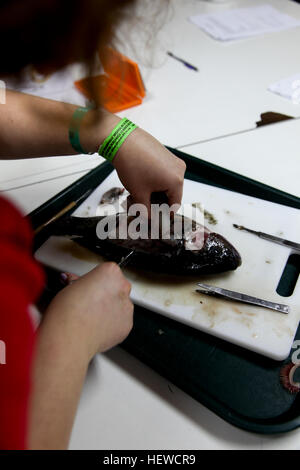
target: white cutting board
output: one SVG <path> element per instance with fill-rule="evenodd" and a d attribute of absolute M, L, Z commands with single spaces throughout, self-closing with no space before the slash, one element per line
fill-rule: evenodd
<path fill-rule="evenodd" d="M 225 236 L 240 252 L 242 259 L 242 266 L 235 271 L 223 274 L 203 276 L 196 278 L 183 278 L 155 274 L 126 268 L 123 272 L 132 283 L 132 300 L 137 304 L 203 331 L 256 352 L 277 360 L 284 360 L 289 354 L 300 319 L 300 284 L 298 279 L 293 295 L 285 299 L 276 293 L 277 286 L 291 250 L 233 228 L 232 223 L 241 224 L 253 229 L 262 231 L 299 242 L 300 226 L 300 211 L 294 209 L 207 185 L 186 180 L 184 186 L 183 203 L 201 202 L 206 210 L 214 215 L 217 225 L 206 224 L 208 228 Z M 62 237 L 52 237 L 36 252 L 36 258 L 47 265 L 80 274 L 88 271 L 104 259 Z M 275 302 L 284 303 L 290 305 L 290 313 L 287 315 L 263 308 L 230 301 L 217 299 L 195 293 L 197 281 L 219 286 Z M 76 212 L 77 216 L 92 216 L 96 214 L 98 205 L 103 193 L 114 186 L 122 186 L 115 171 L 95 190 Z"/>

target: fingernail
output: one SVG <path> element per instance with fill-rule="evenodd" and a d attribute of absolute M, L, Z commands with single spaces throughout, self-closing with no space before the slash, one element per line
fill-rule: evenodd
<path fill-rule="evenodd" d="M 68 281 L 68 276 L 65 272 L 61 272 L 63 273 L 60 273 L 60 278 L 63 283 L 67 283 Z"/>

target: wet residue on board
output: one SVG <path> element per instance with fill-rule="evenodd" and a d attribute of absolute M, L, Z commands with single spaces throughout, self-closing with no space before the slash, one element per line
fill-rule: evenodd
<path fill-rule="evenodd" d="M 148 300 L 169 310 L 173 306 L 189 306 L 192 313 L 191 320 L 203 327 L 212 328 L 227 320 L 237 322 L 250 329 L 257 314 L 252 311 L 248 311 L 237 302 L 226 300 L 213 298 L 195 291 L 197 282 L 200 278 L 171 276 L 141 272 L 131 268 L 126 268 L 126 275 L 131 282 L 134 282 L 135 292 L 144 299 Z M 206 275 L 201 278 L 201 282 L 210 284 L 217 279 L 225 279 L 232 275 L 232 273 L 223 273 L 216 275 Z"/>
<path fill-rule="evenodd" d="M 207 222 L 211 225 L 217 225 L 218 222 L 214 215 L 206 210 L 204 210 L 204 217 Z"/>
<path fill-rule="evenodd" d="M 216 326 L 223 322 L 228 320 L 232 321 L 233 320 L 243 324 L 250 329 L 253 325 L 252 319 L 246 317 L 245 315 L 250 316 L 256 316 L 256 314 L 244 312 L 240 310 L 237 306 L 235 302 L 219 299 L 209 298 L 207 302 L 203 301 L 200 313 L 199 311 L 195 311 L 192 318 L 195 322 L 199 321 L 203 322 L 203 316 L 199 316 L 205 312 L 209 321 L 208 327 L 212 329 Z"/>
<path fill-rule="evenodd" d="M 81 210 L 77 209 L 76 212 L 76 217 L 92 217 L 96 215 L 96 214 L 92 212 L 91 207 L 92 206 L 88 206 L 85 208 L 86 207 L 79 209 Z"/>
<path fill-rule="evenodd" d="M 194 203 L 190 204 L 192 205 L 192 207 L 196 208 L 201 212 L 203 213 L 204 211 L 203 204 L 199 202 L 198 203 Z"/>
<path fill-rule="evenodd" d="M 83 247 L 69 239 L 63 239 L 60 243 L 60 251 L 62 251 L 81 261 L 85 261 L 85 262 L 98 264 L 104 262 L 104 258 Z"/>
<path fill-rule="evenodd" d="M 215 326 L 223 321 L 225 321 L 229 318 L 220 307 L 220 300 L 210 298 L 207 302 L 203 301 L 200 311 L 195 310 L 192 318 L 196 323 L 199 322 L 203 323 L 203 313 L 205 313 L 207 318 L 208 323 L 206 326 L 212 330 Z"/>
<path fill-rule="evenodd" d="M 203 213 L 204 217 L 205 220 L 211 225 L 217 225 L 218 222 L 215 216 L 210 212 L 204 209 L 203 204 L 198 202 L 199 203 L 191 203 L 192 207 L 196 208 L 201 212 Z"/>
<path fill-rule="evenodd" d="M 287 335 L 292 337 L 293 335 L 294 337 L 294 333 L 291 328 L 285 325 L 278 325 L 278 327 L 273 327 L 272 330 L 276 335 L 280 338 Z"/>
<path fill-rule="evenodd" d="M 197 284 L 199 277 L 185 276 L 174 276 L 148 272 L 138 270 L 133 268 L 127 267 L 126 270 L 126 275 L 130 281 L 134 283 L 137 291 L 142 297 L 152 300 L 156 303 L 160 303 L 166 307 L 171 307 L 172 305 L 199 306 L 199 310 L 201 308 L 200 301 L 204 302 L 200 295 L 196 292 Z M 215 280 L 218 275 L 207 275 L 207 276 L 200 278 L 205 282 L 211 283 L 212 276 Z"/>
<path fill-rule="evenodd" d="M 224 209 L 223 211 L 225 215 L 233 219 L 235 220 L 233 221 L 239 220 L 240 216 L 240 214 L 239 213 L 228 209 Z"/>

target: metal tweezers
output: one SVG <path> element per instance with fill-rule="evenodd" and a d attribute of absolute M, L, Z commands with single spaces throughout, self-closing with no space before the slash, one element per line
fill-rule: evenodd
<path fill-rule="evenodd" d="M 272 235 L 262 232 L 253 230 L 248 228 L 241 225 L 233 224 L 234 227 L 242 231 L 245 231 L 255 235 L 261 238 L 269 241 L 292 249 L 298 252 L 300 252 L 300 244 L 289 240 L 285 239 Z"/>
<path fill-rule="evenodd" d="M 196 292 L 209 295 L 230 299 L 241 302 L 255 305 L 271 309 L 286 314 L 290 312 L 289 306 L 282 304 L 272 302 L 254 297 L 241 293 L 229 290 L 219 287 L 209 285 L 202 283 L 196 283 L 202 289 L 196 289 Z"/>

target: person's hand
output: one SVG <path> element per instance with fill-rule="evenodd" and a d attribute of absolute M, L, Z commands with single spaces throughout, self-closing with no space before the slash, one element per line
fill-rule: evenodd
<path fill-rule="evenodd" d="M 124 277 L 119 267 L 114 263 L 106 263 L 78 279 L 74 276 L 67 275 L 64 280 L 73 283 L 63 289 L 53 300 L 44 314 L 38 333 L 32 374 L 33 376 L 29 414 L 28 435 L 28 449 L 63 449 L 67 448 L 73 422 L 89 362 L 96 353 L 105 351 L 118 344 L 124 340 L 132 328 L 133 314 L 133 306 L 129 298 L 130 284 Z"/>
<path fill-rule="evenodd" d="M 131 330 L 133 322 L 133 305 L 129 297 L 131 286 L 116 263 L 105 263 L 97 267 L 87 274 L 79 278 L 68 275 L 68 280 L 73 282 L 62 290 L 52 301 L 45 314 L 45 323 L 50 322 L 55 329 L 63 329 L 64 339 L 67 345 L 77 344 L 77 347 L 83 348 L 83 354 L 87 355 L 88 362 L 97 352 L 103 352 L 122 342 L 127 336 Z"/>
<path fill-rule="evenodd" d="M 169 205 L 178 204 L 180 205 L 182 197 L 184 175 L 186 167 L 185 163 L 170 152 L 152 136 L 138 127 L 130 134 L 116 154 L 113 161 L 114 166 L 122 183 L 129 192 L 131 196 L 131 203 L 145 204 L 150 215 L 150 200 L 152 192 L 165 192 L 168 198 Z"/>

